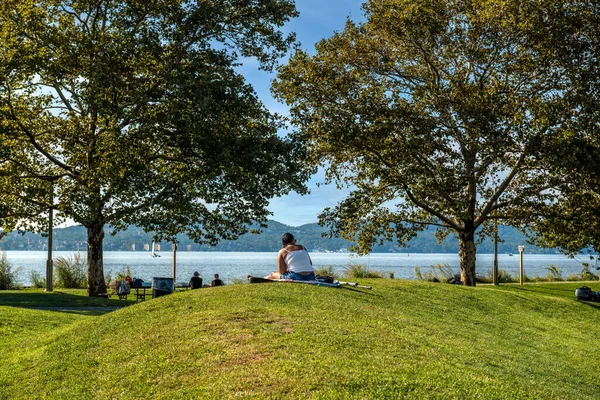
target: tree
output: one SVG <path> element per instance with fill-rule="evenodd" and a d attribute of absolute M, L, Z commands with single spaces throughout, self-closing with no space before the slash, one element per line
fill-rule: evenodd
<path fill-rule="evenodd" d="M 57 210 L 62 218 L 69 218 L 87 228 L 89 296 L 105 292 L 102 257 L 104 226 L 111 226 L 115 232 L 133 223 L 158 233 L 156 239 L 171 240 L 181 231 L 198 242 L 215 244 L 222 239 L 232 239 L 247 231 L 250 223 L 266 224 L 268 199 L 295 189 L 303 194 L 308 171 L 293 161 L 302 149 L 291 138 L 278 136 L 279 118 L 269 113 L 236 69 L 240 57 L 256 57 L 261 68 L 269 70 L 294 42 L 293 34 L 286 36 L 278 29 L 297 13 L 291 0 L 156 1 L 150 2 L 106 0 L 11 0 L 0 3 L 0 138 L 3 150 L 0 156 L 0 201 L 7 209 L 1 222 L 5 232 L 15 229 L 42 230 L 49 206 Z"/>
<path fill-rule="evenodd" d="M 589 2 L 565 1 L 523 2 L 519 1 L 403 0 L 370 0 L 363 6 L 367 21 L 359 24 L 348 21 L 344 30 L 318 43 L 314 56 L 300 50 L 281 68 L 273 87 L 275 94 L 290 106 L 291 121 L 297 128 L 296 136 L 309 145 L 308 162 L 326 167 L 328 181 L 353 188 L 351 194 L 334 208 L 324 210 L 319 221 L 330 228 L 330 233 L 358 242 L 358 252 L 367 253 L 375 243 L 393 239 L 404 245 L 427 225 L 437 226 L 438 239 L 452 233 L 458 237 L 462 281 L 467 285 L 476 285 L 476 231 L 483 237 L 491 232 L 491 220 L 525 228 L 553 209 L 568 182 L 563 179 L 548 150 L 571 132 L 582 102 L 573 100 L 585 92 L 576 73 L 567 73 L 566 57 L 553 50 L 556 41 L 544 35 L 561 32 L 568 37 L 586 36 L 594 24 L 581 23 L 595 13 Z"/>
<path fill-rule="evenodd" d="M 598 105 L 600 101 L 600 65 L 598 57 L 600 50 L 600 4 L 596 2 L 588 2 L 583 5 L 575 3 L 569 7 L 562 5 L 560 9 L 549 8 L 547 20 L 538 22 L 539 40 L 552 52 L 564 75 L 570 84 L 570 91 L 565 91 L 563 100 L 571 111 L 573 118 L 568 119 L 564 132 L 547 145 L 544 151 L 551 159 L 551 163 L 563 178 L 559 190 L 555 190 L 556 200 L 531 221 L 530 232 L 532 241 L 547 247 L 560 247 L 565 254 L 573 255 L 582 251 L 600 251 L 600 140 L 598 118 Z"/>

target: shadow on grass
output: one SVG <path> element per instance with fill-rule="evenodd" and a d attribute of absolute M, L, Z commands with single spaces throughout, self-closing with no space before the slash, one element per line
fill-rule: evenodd
<path fill-rule="evenodd" d="M 89 297 L 84 295 L 58 290 L 51 292 L 23 290 L 15 290 L 11 291 L 0 291 L 0 306 L 46 309 L 50 308 L 75 310 L 77 313 L 77 307 L 82 309 L 79 311 L 93 312 L 95 307 L 103 311 L 111 310 L 133 304 L 135 300 L 120 300 L 116 298 L 110 299 Z"/>

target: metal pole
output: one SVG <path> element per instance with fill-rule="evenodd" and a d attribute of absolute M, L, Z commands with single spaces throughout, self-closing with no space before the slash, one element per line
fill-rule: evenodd
<path fill-rule="evenodd" d="M 498 233 L 497 222 L 495 222 L 494 225 L 494 252 L 493 271 L 492 269 L 493 275 L 493 285 L 498 285 Z"/>
<path fill-rule="evenodd" d="M 176 282 L 176 261 L 177 243 L 175 242 L 174 241 L 172 245 L 173 253 L 173 262 L 172 267 L 173 283 L 175 286 Z"/>
<path fill-rule="evenodd" d="M 48 254 L 46 264 L 46 286 L 45 291 L 52 291 L 53 289 L 52 285 L 53 275 L 53 262 L 52 258 L 53 236 L 53 185 L 51 185 L 50 196 L 49 218 L 48 235 Z"/>
<path fill-rule="evenodd" d="M 519 251 L 520 255 L 520 285 L 522 285 L 524 284 L 524 280 L 523 261 L 523 256 L 524 246 L 518 246 Z"/>

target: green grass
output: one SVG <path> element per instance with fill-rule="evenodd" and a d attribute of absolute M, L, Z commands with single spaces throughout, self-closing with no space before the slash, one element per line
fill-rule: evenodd
<path fill-rule="evenodd" d="M 24 398 L 73 399 L 305 398 L 518 399 L 596 399 L 600 390 L 597 363 L 597 326 L 600 304 L 575 301 L 574 292 L 582 283 L 555 283 L 469 287 L 383 279 L 360 280 L 374 290 L 338 289 L 295 284 L 231 285 L 219 288 L 183 292 L 146 301 L 99 316 L 21 308 L 13 297 L 11 305 L 0 306 L 0 351 L 3 357 L 0 373 L 0 399 Z M 585 282 L 594 290 L 600 290 L 598 282 Z"/>

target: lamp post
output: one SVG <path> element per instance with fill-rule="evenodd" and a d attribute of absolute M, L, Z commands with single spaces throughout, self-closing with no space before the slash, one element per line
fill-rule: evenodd
<path fill-rule="evenodd" d="M 173 241 L 172 246 L 173 256 L 172 269 L 173 283 L 175 288 L 176 280 L 176 261 L 177 243 Z"/>
<path fill-rule="evenodd" d="M 518 248 L 520 255 L 520 285 L 523 285 L 524 283 L 523 263 L 523 256 L 524 246 L 520 245 L 519 244 Z"/>
<path fill-rule="evenodd" d="M 50 182 L 49 202 L 48 231 L 48 253 L 46 263 L 46 284 L 45 291 L 50 292 L 53 290 L 53 262 L 52 258 L 53 236 L 53 204 L 54 200 L 53 191 L 54 187 L 53 182 Z"/>
<path fill-rule="evenodd" d="M 493 278 L 493 285 L 498 285 L 498 230 L 497 223 L 495 220 L 494 225 L 494 253 L 493 268 L 492 272 Z"/>

